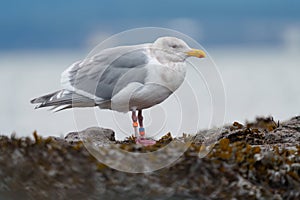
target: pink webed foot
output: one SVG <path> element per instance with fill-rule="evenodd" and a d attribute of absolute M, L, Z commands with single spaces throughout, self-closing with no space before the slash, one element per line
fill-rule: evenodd
<path fill-rule="evenodd" d="M 140 144 L 144 146 L 148 146 L 156 144 L 156 141 L 152 139 L 147 139 L 142 137 L 138 137 L 136 140 L 136 144 Z"/>

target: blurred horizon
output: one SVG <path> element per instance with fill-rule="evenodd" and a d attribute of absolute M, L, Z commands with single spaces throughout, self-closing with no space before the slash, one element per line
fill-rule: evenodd
<path fill-rule="evenodd" d="M 35 0 L 19 1 L 14 0 L 1 2 L 0 23 L 1 30 L 0 45 L 0 51 L 6 50 L 47 49 L 72 49 L 91 48 L 110 35 L 130 29 L 142 27 L 161 27 L 174 29 L 185 33 L 205 46 L 236 45 L 284 45 L 292 40 L 300 40 L 300 11 L 300 1 L 293 0 L 285 1 L 280 0 L 266 1 L 255 0 L 249 1 L 230 0 L 224 1 L 190 1 L 186 2 L 169 0 L 158 3 L 137 0 L 127 1 L 118 0 L 114 1 L 85 1 L 75 0 L 66 4 L 56 0 L 49 2 L 42 2 Z"/>

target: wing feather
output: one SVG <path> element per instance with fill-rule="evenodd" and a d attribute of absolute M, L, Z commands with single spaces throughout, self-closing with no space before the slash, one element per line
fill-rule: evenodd
<path fill-rule="evenodd" d="M 145 67 L 149 61 L 149 57 L 147 54 L 147 46 L 150 44 L 142 44 L 144 45 L 128 46 L 123 46 L 107 49 L 104 50 L 92 57 L 75 63 L 66 70 L 62 75 L 61 82 L 64 88 L 75 91 L 75 92 L 93 99 L 108 100 L 112 98 L 112 96 L 124 88 L 130 83 L 135 82 L 144 83 L 147 75 L 147 70 Z"/>

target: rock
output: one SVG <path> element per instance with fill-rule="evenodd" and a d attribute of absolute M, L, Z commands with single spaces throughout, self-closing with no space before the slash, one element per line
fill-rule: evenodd
<path fill-rule="evenodd" d="M 95 186 L 95 181 L 94 174 L 97 167 L 87 162 L 90 156 L 84 148 L 76 149 L 69 145 L 68 143 L 61 139 L 56 140 L 51 137 L 44 139 L 36 135 L 35 142 L 28 137 L 19 139 L 2 136 L 0 140 L 0 199 L 61 199 L 70 198 L 75 199 L 84 198 L 86 194 L 92 192 Z"/>
<path fill-rule="evenodd" d="M 228 138 L 231 142 L 240 141 L 245 141 L 252 145 L 259 145 L 263 147 L 263 148 L 268 147 L 275 145 L 280 146 L 294 146 L 300 143 L 300 117 L 295 117 L 287 121 L 282 123 L 276 122 L 270 117 L 266 118 L 257 118 L 255 122 L 248 123 L 244 126 L 236 122 L 234 122 L 232 126 L 225 126 L 219 139 L 224 138 Z"/>
<path fill-rule="evenodd" d="M 276 143 L 281 145 L 285 144 L 287 146 L 291 146 L 296 144 L 300 144 L 300 125 L 299 127 L 300 121 L 300 117 L 295 117 L 290 120 L 286 122 L 283 122 L 279 127 L 272 131 L 267 134 L 266 134 L 265 138 L 267 143 L 272 144 L 276 144 Z"/>
<path fill-rule="evenodd" d="M 115 143 L 115 134 L 113 130 L 109 129 L 102 128 L 98 127 L 91 127 L 79 132 L 73 132 L 69 133 L 65 136 L 65 140 L 71 144 L 80 142 L 81 141 L 86 142 L 92 140 L 97 146 L 101 146 L 109 144 Z"/>
<path fill-rule="evenodd" d="M 98 128 L 90 128 L 80 132 L 69 133 L 65 139 L 59 138 L 43 138 L 34 133 L 34 139 L 0 136 L 0 199 L 118 199 L 217 199 L 300 199 L 300 147 L 299 143 L 300 125 L 300 117 L 296 117 L 285 122 L 279 123 L 270 118 L 257 118 L 254 122 L 243 124 L 237 122 L 230 126 L 226 126 L 221 129 L 213 129 L 200 132 L 194 136 L 186 136 L 179 138 L 173 138 L 168 134 L 161 138 L 156 145 L 149 147 L 144 147 L 134 144 L 134 138 L 129 138 L 124 141 L 115 141 L 113 130 Z M 107 146 L 100 149 L 104 156 L 112 159 L 121 166 L 125 166 L 128 160 L 123 154 L 114 152 L 110 145 L 117 147 L 126 152 L 132 152 L 137 158 L 144 153 L 157 152 L 157 158 L 148 158 L 161 162 L 178 152 L 184 142 L 194 140 L 178 160 L 162 169 L 148 173 L 127 173 L 113 169 L 96 160 L 86 149 L 80 139 L 88 142 L 92 140 L 98 147 Z M 199 158 L 203 148 L 211 142 L 202 143 L 208 135 L 218 140 L 205 157 Z M 169 152 L 171 154 L 159 153 L 167 145 L 172 147 Z M 133 168 L 141 165 L 133 160 Z"/>

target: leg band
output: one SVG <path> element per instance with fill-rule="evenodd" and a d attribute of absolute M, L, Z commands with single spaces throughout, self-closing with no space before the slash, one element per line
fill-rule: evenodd
<path fill-rule="evenodd" d="M 145 134 L 145 129 L 142 127 L 140 127 L 139 130 L 139 134 L 142 136 L 146 135 Z"/>
<path fill-rule="evenodd" d="M 136 121 L 134 122 L 133 123 L 133 127 L 138 127 L 138 122 Z"/>

